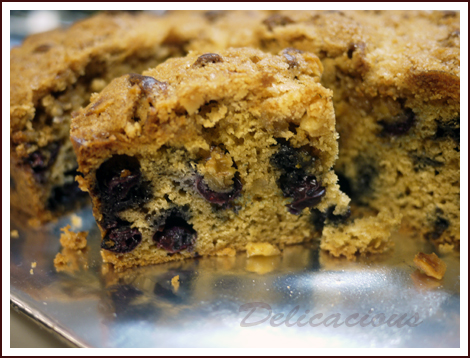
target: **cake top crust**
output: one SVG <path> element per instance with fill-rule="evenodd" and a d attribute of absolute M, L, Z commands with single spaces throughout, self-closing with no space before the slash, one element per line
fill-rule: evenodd
<path fill-rule="evenodd" d="M 212 53 L 201 53 L 191 52 L 187 57 L 170 59 L 155 68 L 141 74 L 130 74 L 114 80 L 99 94 L 93 96 L 90 105 L 75 114 L 71 127 L 71 138 L 75 147 L 95 145 L 116 142 L 129 146 L 145 143 L 160 146 L 170 143 L 177 145 L 187 145 L 208 130 L 220 123 L 237 125 L 237 119 L 227 116 L 228 109 L 256 118 L 266 130 L 277 133 L 281 137 L 289 134 L 289 122 L 298 127 L 297 135 L 316 137 L 324 135 L 336 135 L 331 91 L 321 86 L 320 79 L 323 65 L 315 55 L 292 49 L 286 49 L 276 56 L 249 48 L 238 48 Z"/>

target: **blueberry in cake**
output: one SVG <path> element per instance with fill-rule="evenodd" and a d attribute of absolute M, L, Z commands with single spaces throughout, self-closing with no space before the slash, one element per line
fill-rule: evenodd
<path fill-rule="evenodd" d="M 80 187 L 91 195 L 94 214 L 102 233 L 102 257 L 119 268 L 163 262 L 201 255 L 214 255 L 233 250 L 243 251 L 249 243 L 266 242 L 278 247 L 311 239 L 317 230 L 312 219 L 312 211 L 347 217 L 349 198 L 340 191 L 332 167 L 337 157 L 337 137 L 331 91 L 320 85 L 322 65 L 316 56 L 287 48 L 278 55 L 269 55 L 255 49 L 241 48 L 211 53 L 192 53 L 182 58 L 172 59 L 142 74 L 129 74 L 114 80 L 100 93 L 92 96 L 91 103 L 72 119 L 71 138 L 83 177 L 79 177 Z"/>

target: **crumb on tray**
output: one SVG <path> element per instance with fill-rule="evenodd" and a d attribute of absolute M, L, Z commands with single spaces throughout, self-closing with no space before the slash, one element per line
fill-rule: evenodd
<path fill-rule="evenodd" d="M 422 271 L 422 272 L 428 276 L 433 277 L 439 280 L 443 278 L 447 267 L 444 261 L 439 258 L 435 253 L 430 254 L 426 254 L 419 252 L 415 257 L 413 261 L 416 267 Z"/>
<path fill-rule="evenodd" d="M 12 238 L 19 238 L 19 234 L 17 230 L 11 230 L 10 235 Z"/>
<path fill-rule="evenodd" d="M 36 262 L 31 262 L 31 266 L 32 268 L 36 268 L 37 264 Z"/>
<path fill-rule="evenodd" d="M 177 292 L 179 288 L 180 284 L 179 277 L 179 275 L 174 276 L 171 280 L 171 284 L 173 288 L 174 291 Z"/>
<path fill-rule="evenodd" d="M 70 225 L 68 225 L 61 229 L 62 233 L 60 238 L 60 242 L 62 247 L 71 249 L 75 250 L 84 249 L 87 245 L 87 240 L 88 232 L 79 232 L 77 233 L 70 231 Z"/>
<path fill-rule="evenodd" d="M 64 271 L 69 272 L 74 272 L 80 270 L 88 270 L 88 248 L 78 250 L 63 248 L 61 252 L 56 255 L 53 262 L 56 270 L 58 272 Z"/>

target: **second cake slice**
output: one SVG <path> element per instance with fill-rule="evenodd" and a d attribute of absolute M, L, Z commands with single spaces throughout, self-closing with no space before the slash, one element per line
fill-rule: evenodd
<path fill-rule="evenodd" d="M 71 137 L 83 177 L 79 178 L 80 187 L 91 194 L 96 219 L 102 232 L 102 257 L 119 268 L 163 262 L 201 255 L 230 254 L 263 242 L 278 247 L 304 241 L 315 236 L 319 216 L 336 223 L 347 217 L 349 198 L 340 191 L 332 167 L 338 155 L 337 137 L 331 91 L 320 85 L 322 66 L 317 56 L 288 48 L 275 57 L 254 49 L 231 49 L 218 53 L 190 53 L 186 58 L 172 59 L 141 75 L 132 74 L 116 79 L 98 95 L 93 96 L 90 105 L 76 114 L 71 127 Z"/>

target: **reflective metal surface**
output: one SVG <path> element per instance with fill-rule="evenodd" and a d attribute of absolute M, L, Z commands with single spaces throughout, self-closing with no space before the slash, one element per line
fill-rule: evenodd
<path fill-rule="evenodd" d="M 107 265 L 102 264 L 99 252 L 99 231 L 88 208 L 77 213 L 83 220 L 82 230 L 90 230 L 87 249 L 80 253 L 64 252 L 69 263 L 66 269 L 58 272 L 52 263 L 60 248 L 60 228 L 71 222 L 70 216 L 37 230 L 25 228 L 20 217 L 12 212 L 11 228 L 19 231 L 19 238 L 11 238 L 10 270 L 12 303 L 75 345 L 90 347 L 459 347 L 460 287 L 459 256 L 453 252 L 442 256 L 448 267 L 444 280 L 438 281 L 420 275 L 413 266 L 412 259 L 418 251 L 430 253 L 433 249 L 423 241 L 397 236 L 395 249 L 388 254 L 363 258 L 353 262 L 332 258 L 316 249 L 313 245 L 287 247 L 281 256 L 246 258 L 245 253 L 232 257 L 210 257 L 133 269 L 118 273 Z M 179 287 L 170 283 L 174 276 L 179 276 Z"/>

